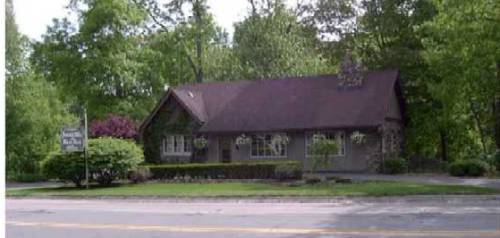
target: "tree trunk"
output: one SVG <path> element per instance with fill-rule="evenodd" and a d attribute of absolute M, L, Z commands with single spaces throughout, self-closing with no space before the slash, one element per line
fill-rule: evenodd
<path fill-rule="evenodd" d="M 252 16 L 256 16 L 257 15 L 257 11 L 256 6 L 254 0 L 249 0 L 249 2 L 251 6 L 251 8 Z"/>
<path fill-rule="evenodd" d="M 448 156 L 447 145 L 448 141 L 447 134 L 445 130 L 441 129 L 439 133 L 440 135 L 440 143 L 441 157 L 442 161 L 448 161 Z"/>
<path fill-rule="evenodd" d="M 200 0 L 198 0 L 193 3 L 193 15 L 194 13 L 197 28 L 197 32 L 195 42 L 196 46 L 196 50 L 197 64 L 198 65 L 197 70 L 195 73 L 196 75 L 196 82 L 200 83 L 203 82 L 203 74 L 202 55 L 203 51 L 202 46 L 202 33 L 201 35 L 202 27 L 202 9 L 203 7 Z"/>
<path fill-rule="evenodd" d="M 483 152 L 485 155 L 487 152 L 487 151 L 485 139 L 485 134 L 482 127 L 480 117 L 478 112 L 476 109 L 472 100 L 470 100 L 470 109 L 473 115 L 473 117 L 479 132 L 481 144 L 482 144 Z"/>

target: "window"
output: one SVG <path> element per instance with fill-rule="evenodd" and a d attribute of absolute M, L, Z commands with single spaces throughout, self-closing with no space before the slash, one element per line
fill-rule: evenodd
<path fill-rule="evenodd" d="M 397 144 L 397 137 L 395 132 L 393 132 L 392 134 L 391 132 L 390 139 L 391 137 L 390 142 L 390 151 L 393 152 L 397 152 L 398 145 Z"/>
<path fill-rule="evenodd" d="M 401 133 L 398 131 L 392 130 L 388 132 L 387 132 L 383 138 L 383 153 L 396 153 L 400 152 L 401 149 L 400 140 L 398 136 Z"/>
<path fill-rule="evenodd" d="M 325 132 L 316 132 L 306 133 L 306 141 L 305 139 L 306 147 L 306 153 L 307 157 L 312 155 L 311 150 L 310 148 L 313 142 L 313 138 L 312 140 L 313 135 L 317 133 L 325 135 L 326 139 L 332 140 L 336 140 L 337 142 L 338 148 L 338 152 L 335 156 L 345 156 L 346 151 L 345 146 L 346 148 L 345 141 L 345 133 L 342 131 L 329 131 Z"/>
<path fill-rule="evenodd" d="M 251 152 L 251 157 L 286 157 L 287 144 L 282 143 L 278 143 L 275 141 L 273 141 L 273 134 L 261 134 L 259 135 L 252 135 Z"/>
<path fill-rule="evenodd" d="M 192 137 L 187 135 L 166 135 L 162 142 L 162 150 L 163 154 L 168 155 L 190 155 L 192 150 Z"/>

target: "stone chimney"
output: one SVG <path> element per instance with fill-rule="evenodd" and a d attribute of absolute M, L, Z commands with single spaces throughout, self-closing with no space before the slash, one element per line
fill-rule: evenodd
<path fill-rule="evenodd" d="M 340 66 L 340 70 L 338 74 L 339 83 L 338 84 L 339 88 L 361 88 L 363 85 L 364 76 L 363 73 L 363 67 L 360 61 L 356 61 L 353 56 L 351 51 L 348 50 L 342 61 Z"/>

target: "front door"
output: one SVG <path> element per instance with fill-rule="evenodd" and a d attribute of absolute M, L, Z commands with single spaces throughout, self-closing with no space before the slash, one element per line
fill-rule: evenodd
<path fill-rule="evenodd" d="M 219 161 L 225 163 L 229 163 L 231 160 L 231 140 L 228 138 L 220 138 L 219 141 Z"/>

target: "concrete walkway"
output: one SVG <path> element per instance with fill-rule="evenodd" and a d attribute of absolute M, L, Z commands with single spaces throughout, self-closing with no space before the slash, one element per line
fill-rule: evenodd
<path fill-rule="evenodd" d="M 438 184 L 461 185 L 471 185 L 492 188 L 500 189 L 500 179 L 484 178 L 461 178 L 453 177 L 445 175 L 429 174 L 418 174 L 396 175 L 369 174 L 343 173 L 333 173 L 330 175 L 333 175 L 345 178 L 351 179 L 355 181 L 394 181 L 413 182 L 417 183 Z"/>

